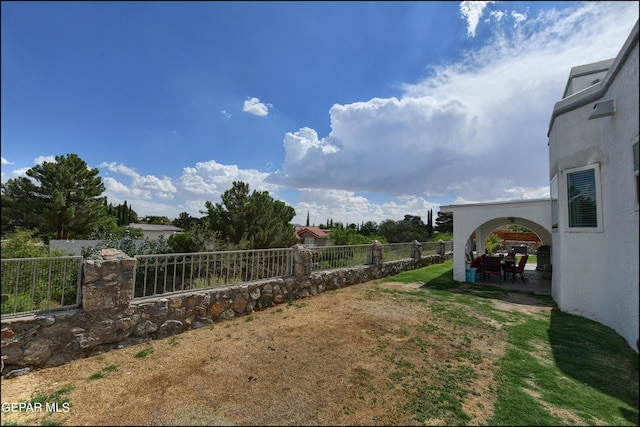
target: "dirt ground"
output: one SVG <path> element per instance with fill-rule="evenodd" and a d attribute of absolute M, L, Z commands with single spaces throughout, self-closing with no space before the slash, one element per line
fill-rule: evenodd
<path fill-rule="evenodd" d="M 71 386 L 65 397 L 71 405 L 67 411 L 61 406 L 61 412 L 2 412 L 2 424 L 23 425 L 157 425 L 442 425 L 446 421 L 427 415 L 419 421 L 405 406 L 412 392 L 391 374 L 400 361 L 436 378 L 440 367 L 454 363 L 467 364 L 475 370 L 474 390 L 463 403 L 464 411 L 472 417 L 469 425 L 484 425 L 492 413 L 496 387 L 493 379 L 498 367 L 496 362 L 505 351 L 504 336 L 499 323 L 491 334 L 468 327 L 461 333 L 459 324 L 433 321 L 432 333 L 424 335 L 422 344 L 429 349 L 429 357 L 406 350 L 410 340 L 430 315 L 428 304 L 407 293 L 407 297 L 384 290 L 414 291 L 419 285 L 375 281 L 352 286 L 263 310 L 250 315 L 160 340 L 76 361 L 63 366 L 35 371 L 23 376 L 2 380 L 2 403 L 28 401 L 38 394 L 51 396 L 55 392 Z M 502 310 L 549 311 L 550 307 L 537 303 L 536 298 L 514 293 L 506 300 L 490 300 Z M 471 363 L 452 355 L 466 349 L 481 356 Z M 152 349 L 146 357 L 135 357 L 145 349 Z"/>

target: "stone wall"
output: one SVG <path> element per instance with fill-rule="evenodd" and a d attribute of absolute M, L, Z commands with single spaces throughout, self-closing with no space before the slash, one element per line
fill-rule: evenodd
<path fill-rule="evenodd" d="M 421 257 L 419 242 L 413 252 L 415 258 L 383 263 L 382 245 L 373 242 L 372 247 L 373 264 L 310 273 L 310 252 L 300 244 L 294 248 L 294 275 L 280 278 L 143 299 L 133 299 L 133 282 L 136 260 L 115 249 L 104 249 L 85 261 L 83 269 L 83 300 L 82 308 L 1 320 L 2 376 L 7 378 L 23 374 L 35 369 L 58 366 L 76 359 L 92 356 L 117 348 L 123 348 L 209 325 L 214 322 L 229 320 L 282 303 L 312 296 L 323 292 L 377 279 L 451 259 L 452 253 L 443 253 Z"/>

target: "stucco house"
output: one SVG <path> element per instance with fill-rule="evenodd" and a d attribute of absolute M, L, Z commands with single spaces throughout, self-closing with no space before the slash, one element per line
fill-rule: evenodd
<path fill-rule="evenodd" d="M 296 237 L 300 243 L 307 247 L 327 246 L 333 244 L 329 238 L 329 233 L 322 229 L 318 227 L 312 226 L 296 226 L 295 233 L 296 233 Z"/>
<path fill-rule="evenodd" d="M 550 195 L 548 199 L 441 206 L 440 211 L 453 213 L 454 233 L 454 280 L 465 281 L 465 256 L 472 247 L 472 237 L 475 233 L 478 253 L 483 253 L 485 238 L 500 225 L 512 223 L 524 225 L 536 233 L 544 245 L 549 245 L 552 276 L 552 296 L 560 310 L 588 318 L 610 327 L 623 336 L 632 348 L 638 351 L 640 346 L 639 329 L 640 289 L 639 252 L 640 240 L 639 113 L 638 20 L 615 58 L 571 68 L 562 98 L 553 107 L 548 132 Z"/>
<path fill-rule="evenodd" d="M 640 195 L 638 146 L 639 142 L 639 82 L 638 21 L 615 58 L 572 68 L 562 98 L 554 105 L 548 132 L 550 190 L 552 206 L 552 295 L 561 310 L 593 319 L 614 329 L 624 337 L 632 347 L 637 349 L 639 336 L 639 290 L 640 284 L 639 261 L 639 207 Z"/>

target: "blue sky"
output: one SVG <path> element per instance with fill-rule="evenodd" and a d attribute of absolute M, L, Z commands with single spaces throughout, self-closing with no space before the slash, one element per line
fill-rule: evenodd
<path fill-rule="evenodd" d="M 347 223 L 401 219 L 407 214 L 427 218 L 427 211 L 448 204 L 548 197 L 547 132 L 553 106 L 561 98 L 571 67 L 616 57 L 638 17 L 638 2 L 48 2 L 2 2 L 1 120 L 2 182 L 23 175 L 26 170 L 57 155 L 75 154 L 100 171 L 110 203 L 128 202 L 139 215 L 164 215 L 172 219 L 184 211 L 199 218 L 207 200 L 216 203 L 235 180 L 247 182 L 252 190 L 265 190 L 296 209 L 295 223 L 305 224 L 308 211 L 313 225 L 330 219 Z"/>

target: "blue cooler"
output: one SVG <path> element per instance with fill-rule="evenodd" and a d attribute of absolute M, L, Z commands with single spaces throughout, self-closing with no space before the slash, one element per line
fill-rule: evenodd
<path fill-rule="evenodd" d="M 477 268 L 470 268 L 466 270 L 466 282 L 475 283 L 476 281 L 476 276 Z"/>

